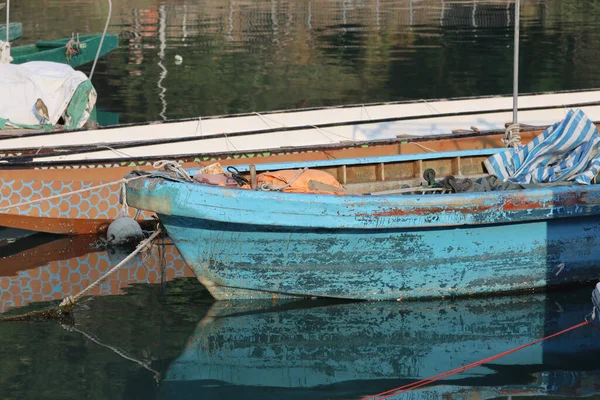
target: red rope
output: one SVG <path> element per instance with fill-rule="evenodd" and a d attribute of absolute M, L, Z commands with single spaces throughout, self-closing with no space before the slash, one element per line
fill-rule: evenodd
<path fill-rule="evenodd" d="M 363 398 L 362 400 L 380 399 L 380 400 L 389 398 L 393 396 L 407 392 L 411 390 L 419 388 L 434 382 L 451 376 L 467 370 L 481 365 L 521 350 L 541 342 L 558 336 L 589 324 L 591 323 L 587 320 L 583 322 L 566 329 L 559 332 L 534 341 L 496 355 L 484 359 L 440 374 L 393 389 L 371 396 Z"/>

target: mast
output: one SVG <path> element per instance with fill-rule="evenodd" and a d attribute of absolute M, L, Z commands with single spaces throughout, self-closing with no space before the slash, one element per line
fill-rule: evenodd
<path fill-rule="evenodd" d="M 9 26 L 10 0 L 7 0 L 6 7 L 6 40 L 8 43 L 9 39 L 10 28 Z"/>
<path fill-rule="evenodd" d="M 518 124 L 518 92 L 519 70 L 519 54 L 520 14 L 520 0 L 515 0 L 514 32 L 514 49 L 513 72 L 513 122 L 512 120 L 513 125 Z"/>

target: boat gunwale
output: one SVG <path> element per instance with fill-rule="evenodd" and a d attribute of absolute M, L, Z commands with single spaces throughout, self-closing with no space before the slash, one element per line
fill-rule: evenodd
<path fill-rule="evenodd" d="M 48 41 L 46 40 L 36 41 L 37 42 L 16 46 L 11 49 L 11 55 L 18 57 L 24 56 L 30 54 L 34 54 L 42 52 L 53 51 L 57 49 L 61 49 L 73 38 L 69 37 Z M 80 42 L 90 42 L 96 39 L 100 39 L 103 34 L 89 34 L 78 36 Z M 30 49 L 34 48 L 38 51 L 29 52 L 22 54 L 18 54 L 18 49 L 26 49 L 24 48 Z M 106 34 L 110 41 L 115 39 L 118 41 L 118 34 Z"/>
<path fill-rule="evenodd" d="M 38 41 L 34 43 L 14 47 L 10 50 L 14 60 L 10 64 L 18 65 L 30 62 L 38 62 L 46 60 L 35 59 L 29 60 L 30 57 L 38 57 L 43 54 L 52 55 L 58 54 L 64 52 L 65 46 L 71 38 L 67 37 L 51 41 Z M 89 49 L 91 44 L 96 47 L 100 47 L 100 42 L 102 42 L 101 53 L 101 57 L 118 48 L 119 38 L 117 34 L 106 34 L 102 41 L 102 34 L 91 34 L 89 35 L 80 35 L 79 38 L 86 38 L 80 43 L 86 43 L 86 47 L 80 49 L 83 50 Z M 81 51 L 73 55 L 67 62 L 60 62 L 75 68 L 84 65 L 92 61 L 86 61 Z M 47 131 L 28 133 L 27 135 L 17 136 L 20 138 L 52 133 Z M 1 136 L 0 141 L 9 138 L 13 139 L 16 137 L 5 136 Z M 71 130 L 62 130 L 59 132 L 71 132 Z M 92 52 L 95 56 L 95 47 Z"/>
<path fill-rule="evenodd" d="M 73 38 L 69 37 L 66 37 L 61 39 L 51 40 L 43 40 L 35 42 L 34 45 L 39 46 L 51 48 L 51 44 L 56 44 L 58 48 L 63 47 Z M 97 34 L 92 34 L 78 35 L 77 38 L 80 42 L 88 42 L 95 39 L 101 39 L 102 35 L 101 33 Z M 110 37 L 116 38 L 118 40 L 118 34 L 110 34 L 106 33 L 105 38 Z"/>
<path fill-rule="evenodd" d="M 157 175 L 127 184 L 128 198 L 131 206 L 161 214 L 239 224 L 276 225 L 290 227 L 321 228 L 356 228 L 361 229 L 426 228 L 538 221 L 600 213 L 600 185 L 556 185 L 518 190 L 424 195 L 420 194 L 396 194 L 377 196 L 365 194 L 325 194 L 268 192 L 208 185 L 195 182 L 173 181 Z M 430 154 L 439 158 L 453 158 L 464 152 Z M 362 164 L 378 164 L 373 158 L 358 159 Z M 421 154 L 404 156 L 401 161 L 417 160 Z M 486 154 L 480 151 L 469 151 L 474 155 Z M 340 164 L 343 160 L 325 160 Z M 151 193 L 157 189 L 161 192 L 155 196 Z M 268 165 L 262 165 L 262 170 L 268 169 Z M 305 163 L 294 163 L 301 167 Z"/>
<path fill-rule="evenodd" d="M 254 190 L 237 187 L 228 187 L 170 179 L 163 176 L 150 174 L 146 179 L 159 179 L 161 185 L 184 185 L 188 188 L 192 187 L 207 194 L 231 198 L 241 201 L 240 197 L 254 197 L 258 200 L 270 199 L 274 201 L 286 202 L 300 200 L 308 200 L 296 202 L 315 205 L 320 204 L 338 204 L 343 205 L 357 203 L 363 204 L 369 201 L 381 205 L 390 205 L 388 200 L 402 200 L 401 203 L 420 203 L 419 207 L 440 207 L 456 205 L 469 206 L 459 200 L 478 197 L 477 202 L 482 202 L 488 198 L 495 199 L 501 197 L 524 197 L 522 196 L 504 196 L 504 194 L 522 194 L 526 192 L 538 197 L 561 194 L 571 192 L 599 192 L 598 204 L 600 207 L 600 184 L 585 185 L 569 184 L 537 187 L 514 190 L 433 194 L 426 195 L 420 194 L 391 194 L 383 196 L 377 196 L 370 194 L 305 193 Z M 156 187 L 156 183 L 145 184 L 140 180 L 126 184 L 128 188 L 132 188 L 136 191 L 140 190 L 139 185 Z M 312 200 L 313 196 L 322 200 L 318 202 Z M 529 203 L 535 203 L 536 199 L 530 199 Z M 274 198 L 274 192 L 277 197 L 282 196 L 286 198 Z M 449 199 L 440 203 L 439 199 Z M 590 187 L 594 190 L 584 190 Z M 145 186 L 143 190 L 149 191 Z M 406 204 L 407 207 L 414 204 Z"/>

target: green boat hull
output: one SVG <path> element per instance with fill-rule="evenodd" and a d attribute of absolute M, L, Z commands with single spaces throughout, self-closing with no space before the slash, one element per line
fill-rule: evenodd
<path fill-rule="evenodd" d="M 17 39 L 21 37 L 23 33 L 22 23 L 11 23 L 9 24 L 8 41 L 12 41 Z M 6 33 L 6 25 L 4 24 L 0 24 L 0 40 L 5 41 L 7 40 Z"/>
<path fill-rule="evenodd" d="M 31 45 L 21 46 L 11 48 L 11 55 L 13 58 L 13 64 L 20 64 L 33 61 L 47 61 L 68 64 L 74 68 L 89 63 L 93 61 L 99 48 L 102 35 L 83 35 L 79 37 L 80 45 L 70 46 L 76 53 L 68 54 L 66 45 L 72 38 L 66 38 L 53 41 L 42 41 Z M 118 47 L 118 35 L 108 34 L 105 36 L 100 54 L 100 58 Z"/>

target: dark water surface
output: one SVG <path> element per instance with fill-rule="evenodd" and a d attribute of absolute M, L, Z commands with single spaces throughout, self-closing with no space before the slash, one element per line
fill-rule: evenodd
<path fill-rule="evenodd" d="M 119 122 L 128 122 L 337 104 L 508 93 L 512 92 L 513 1 L 503 0 L 254 0 L 250 1 L 228 0 L 115 0 L 109 32 L 120 35 L 120 47 L 100 62 L 93 82 L 99 93 L 98 107 L 118 115 Z M 521 91 L 525 92 L 600 87 L 600 23 L 600 2 L 592 0 L 522 0 Z M 19 45 L 45 39 L 102 31 L 108 6 L 104 0 L 38 0 L 12 2 L 11 19 L 23 22 L 24 37 L 12 44 Z M 176 54 L 184 58 L 181 66 L 175 63 Z"/>
<path fill-rule="evenodd" d="M 215 302 L 185 266 L 176 249 L 168 242 L 135 259 L 75 306 L 73 321 L 0 322 L 0 391 L 1 399 L 356 399 L 395 388 L 486 358 L 575 325 L 591 312 L 591 283 L 576 290 L 486 298 L 416 302 L 349 302 L 314 300 Z M 600 398 L 600 330 L 588 326 L 395 398 L 426 399 L 475 399 L 559 396 Z M 67 295 L 77 293 L 128 254 L 128 250 L 98 249 L 95 237 L 66 238 L 39 234 L 0 242 L 0 308 L 5 317 L 54 306 Z"/>
<path fill-rule="evenodd" d="M 183 263 L 174 247 L 167 245 L 137 259 L 95 290 L 93 297 L 78 304 L 71 322 L 0 323 L 0 399 L 353 399 L 401 386 L 493 355 L 579 323 L 591 310 L 591 284 L 570 291 L 494 298 L 407 303 L 344 303 L 312 300 L 269 302 L 214 303 Z M 104 120 L 114 123 L 335 104 L 506 93 L 512 91 L 512 2 L 506 1 L 391 0 L 339 1 L 288 0 L 254 1 L 116 0 L 109 32 L 120 34 L 120 48 L 100 62 L 94 79 Z M 600 397 L 600 332 L 588 326 L 398 398 L 421 399 L 467 399 L 539 397 Z M 600 2 L 589 0 L 522 0 L 521 92 L 600 87 Z M 17 314 L 57 304 L 64 296 L 78 292 L 123 258 L 123 253 L 90 248 L 97 238 L 81 237 L 74 239 L 37 235 L 6 241 L 13 234 L 0 229 L 0 313 Z M 12 45 L 101 31 L 108 6 L 101 0 L 12 1 L 11 18 L 24 24 L 24 37 Z M 181 66 L 175 63 L 176 54 L 184 58 Z"/>

